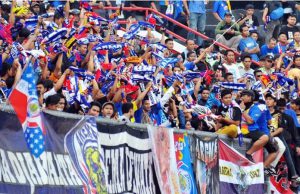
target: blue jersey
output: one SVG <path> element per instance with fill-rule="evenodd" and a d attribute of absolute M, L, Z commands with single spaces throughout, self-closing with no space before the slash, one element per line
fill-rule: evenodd
<path fill-rule="evenodd" d="M 204 0 L 198 0 L 196 1 L 189 1 L 189 9 L 190 13 L 206 13 L 205 5 Z"/>
<path fill-rule="evenodd" d="M 265 104 L 256 104 L 260 110 L 261 111 L 261 115 L 257 122 L 259 126 L 259 130 L 260 130 L 266 134 L 266 135 L 270 135 L 270 131 L 268 127 L 268 121 L 272 119 L 272 116 L 270 112 Z"/>
<path fill-rule="evenodd" d="M 248 130 L 250 131 L 254 131 L 259 130 L 259 126 L 258 122 L 260 118 L 262 113 L 258 106 L 258 105 L 255 104 L 251 106 L 249 111 L 248 114 L 251 118 L 253 121 L 253 123 L 252 124 L 248 124 Z"/>
<path fill-rule="evenodd" d="M 245 52 L 245 50 L 246 48 L 250 50 L 255 48 L 258 45 L 254 39 L 250 37 L 245 38 L 241 39 L 241 40 L 238 47 L 239 47 L 240 51 Z M 251 54 L 252 61 L 253 60 L 258 61 L 259 59 L 257 55 L 258 54 Z"/>
<path fill-rule="evenodd" d="M 222 20 L 224 20 L 225 14 L 228 10 L 228 7 L 226 1 L 222 0 L 218 0 L 220 1 L 216 1 L 214 4 L 212 12 L 217 13 Z"/>
<path fill-rule="evenodd" d="M 272 55 L 279 54 L 278 46 L 277 48 L 276 45 L 273 49 L 269 48 L 268 47 L 266 44 L 261 47 L 261 51 L 260 52 L 261 56 Z"/>

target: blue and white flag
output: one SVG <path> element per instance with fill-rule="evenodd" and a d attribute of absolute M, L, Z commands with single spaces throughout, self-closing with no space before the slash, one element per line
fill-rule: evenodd
<path fill-rule="evenodd" d="M 93 194 L 91 193 L 106 194 L 107 190 L 106 170 L 104 164 L 104 155 L 101 149 L 99 135 L 96 124 L 96 120 L 95 117 L 89 117 L 85 116 L 66 134 L 64 141 L 64 146 L 66 151 L 68 152 L 75 170 L 82 181 L 84 185 L 84 189 L 85 193 Z"/>

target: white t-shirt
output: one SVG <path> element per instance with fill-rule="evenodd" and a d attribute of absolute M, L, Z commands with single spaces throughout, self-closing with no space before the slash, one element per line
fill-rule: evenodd
<path fill-rule="evenodd" d="M 47 99 L 48 96 L 49 98 L 49 96 L 57 94 L 57 93 L 53 87 L 52 89 L 48 91 L 43 94 L 43 99 Z"/>
<path fill-rule="evenodd" d="M 223 63 L 224 67 L 228 70 L 227 71 L 233 74 L 234 82 L 236 83 L 238 79 L 242 78 L 241 77 L 238 66 L 235 64 L 233 64 L 229 65 L 224 63 L 224 65 Z"/>

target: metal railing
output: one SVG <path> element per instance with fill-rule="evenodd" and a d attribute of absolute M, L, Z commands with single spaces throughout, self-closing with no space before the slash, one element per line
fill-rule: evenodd
<path fill-rule="evenodd" d="M 202 131 L 190 130 L 180 129 L 174 128 L 174 133 L 186 133 L 189 135 L 190 139 L 194 136 L 211 137 L 215 137 L 217 136 L 229 145 L 236 149 L 237 150 L 241 153 L 244 154 L 246 150 L 249 146 L 251 142 L 251 140 L 246 138 L 244 138 L 244 145 L 240 146 L 237 138 L 230 138 L 225 135 Z M 110 119 L 104 118 L 98 118 L 100 117 L 96 118 L 96 122 L 110 126 L 113 125 L 122 125 L 126 124 L 127 126 L 137 130 L 146 131 L 147 131 L 147 126 L 149 125 L 137 123 L 127 123 Z M 58 119 L 65 119 L 80 120 L 83 116 L 83 115 L 68 113 L 64 112 L 47 110 L 43 110 L 43 112 L 49 115 L 57 117 L 58 121 L 60 120 Z M 5 103 L 1 104 L 0 105 L 0 111 L 15 114 L 15 112 L 13 108 Z"/>
<path fill-rule="evenodd" d="M 153 13 L 157 15 L 182 28 L 188 31 L 205 40 L 210 39 L 212 39 L 211 38 L 189 27 L 175 20 L 156 10 L 151 8 L 137 7 L 123 7 L 122 10 L 129 11 L 144 11 L 146 17 L 150 14 L 148 13 Z M 166 30 L 166 33 L 176 38 L 181 41 L 185 42 L 187 39 L 169 30 Z M 232 49 L 228 47 L 227 46 L 215 41 L 214 44 L 226 50 Z M 104 7 L 105 10 L 118 10 L 121 8 L 117 7 Z M 127 24 L 127 21 L 125 20 L 120 20 L 119 23 L 122 24 Z M 234 50 L 234 52 L 236 56 L 240 56 L 242 54 Z M 252 59 L 252 63 L 258 66 L 260 66 L 259 63 L 253 60 Z"/>

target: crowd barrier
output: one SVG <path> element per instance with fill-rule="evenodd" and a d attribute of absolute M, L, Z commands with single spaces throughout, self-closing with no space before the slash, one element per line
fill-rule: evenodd
<path fill-rule="evenodd" d="M 19 193 L 20 189 L 24 193 L 84 193 L 83 184 L 81 180 L 74 169 L 69 155 L 66 151 L 64 145 L 64 138 L 68 131 L 73 128 L 76 124 L 83 116 L 61 112 L 45 110 L 43 115 L 44 124 L 47 130 L 46 141 L 46 151 L 40 158 L 36 158 L 29 153 L 21 126 L 12 108 L 5 104 L 1 104 L 0 110 L 0 193 Z M 153 178 L 154 170 L 145 166 L 136 164 L 136 160 L 144 164 L 152 160 L 152 151 L 148 144 L 149 135 L 147 129 L 149 126 L 143 124 L 129 123 L 124 123 L 106 119 L 97 118 L 97 127 L 104 151 L 108 174 L 108 193 L 122 193 L 126 192 L 135 193 L 159 193 L 157 179 Z M 178 134 L 187 133 L 189 141 L 191 157 L 194 164 L 196 160 L 196 145 L 197 137 L 204 140 L 218 138 L 225 142 L 243 155 L 250 143 L 250 139 L 244 139 L 244 144 L 240 146 L 237 139 L 232 139 L 222 135 L 217 136 L 217 134 L 198 131 L 174 129 L 174 134 Z M 146 168 L 138 170 L 145 173 L 138 176 L 133 172 L 138 168 Z M 220 181 L 216 177 L 211 184 L 216 184 Z M 128 159 L 123 158 L 123 151 Z M 217 168 L 216 174 L 219 174 L 219 169 Z"/>

